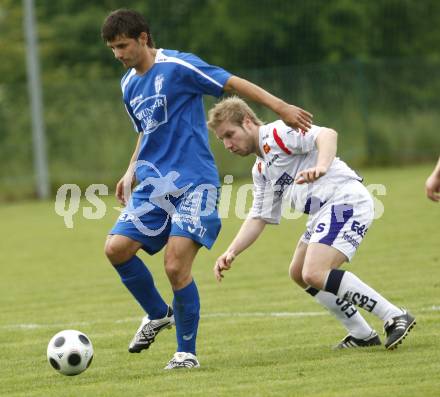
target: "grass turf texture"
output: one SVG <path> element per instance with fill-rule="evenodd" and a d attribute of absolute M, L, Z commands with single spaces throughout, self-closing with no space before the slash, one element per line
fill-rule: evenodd
<path fill-rule="evenodd" d="M 117 216 L 114 198 L 106 198 L 107 214 L 102 220 L 86 220 L 78 213 L 74 218 L 74 229 L 66 229 L 62 219 L 55 214 L 53 202 L 9 204 L 0 206 L 2 225 L 2 261 L 0 283 L 0 395 L 9 396 L 223 396 L 373 396 L 384 395 L 407 396 L 439 396 L 440 348 L 439 336 L 440 304 L 439 206 L 424 198 L 423 184 L 431 168 L 423 166 L 402 169 L 372 170 L 364 172 L 366 184 L 381 183 L 387 187 L 387 196 L 378 197 L 386 207 L 383 217 L 375 221 L 353 262 L 346 267 L 398 305 L 405 305 L 416 315 L 418 324 L 397 351 L 387 352 L 383 347 L 338 351 L 330 350 L 346 334 L 341 326 L 312 299 L 289 281 L 287 270 L 296 242 L 304 228 L 305 216 L 298 220 L 284 220 L 279 227 L 268 226 L 258 242 L 239 257 L 220 285 L 213 279 L 212 268 L 215 258 L 226 248 L 242 221 L 234 218 L 225 219 L 220 237 L 212 251 L 202 250 L 194 267 L 194 275 L 199 287 L 202 308 L 198 342 L 198 355 L 202 368 L 191 371 L 162 371 L 163 367 L 175 351 L 174 331 L 164 331 L 148 351 L 133 356 L 127 352 L 128 343 L 138 326 L 142 313 L 120 282 L 116 273 L 107 263 L 102 248 L 105 235 Z M 57 374 L 46 361 L 46 347 L 49 340 L 58 330 L 72 328 L 83 331 L 94 341 L 95 357 L 91 367 L 78 377 L 67 377 Z M 171 301 L 172 295 L 163 271 L 162 253 L 150 258 L 142 254 L 166 300 Z M 269 313 L 299 313 L 316 313 L 314 316 L 270 316 Z M 383 324 L 370 314 L 365 316 L 380 332 Z"/>

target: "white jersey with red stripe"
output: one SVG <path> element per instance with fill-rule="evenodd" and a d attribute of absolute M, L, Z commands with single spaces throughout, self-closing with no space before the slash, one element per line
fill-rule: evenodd
<path fill-rule="evenodd" d="M 294 181 L 298 173 L 303 170 L 314 167 L 317 161 L 318 153 L 316 140 L 323 128 L 315 125 L 307 132 L 302 133 L 278 120 L 274 122 L 260 127 L 259 132 L 259 142 L 262 158 L 257 156 L 252 172 L 254 187 L 254 200 L 249 216 L 253 218 L 260 218 L 269 223 L 279 223 L 281 216 L 281 206 L 283 197 L 288 199 L 292 207 L 301 212 L 312 214 L 316 212 L 327 202 L 331 199 L 337 189 L 347 182 L 355 180 L 362 181 L 361 177 L 354 172 L 348 165 L 336 156 L 326 174 L 313 183 L 296 184 Z"/>

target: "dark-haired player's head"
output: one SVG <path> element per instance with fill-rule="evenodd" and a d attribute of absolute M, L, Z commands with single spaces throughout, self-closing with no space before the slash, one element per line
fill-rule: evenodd
<path fill-rule="evenodd" d="M 118 9 L 109 14 L 104 21 L 101 31 L 101 35 L 104 41 L 108 43 L 112 42 L 119 38 L 124 38 L 138 39 L 142 33 L 145 33 L 147 37 L 147 46 L 154 49 L 154 42 L 148 24 L 142 15 L 136 11 L 127 9 Z"/>

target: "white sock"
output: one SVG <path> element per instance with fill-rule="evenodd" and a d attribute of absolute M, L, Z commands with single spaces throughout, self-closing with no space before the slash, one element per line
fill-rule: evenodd
<path fill-rule="evenodd" d="M 305 290 L 309 293 L 337 319 L 345 327 L 349 334 L 358 339 L 367 339 L 374 331 L 358 311 L 352 303 L 340 299 L 332 293 L 315 289 L 310 287 Z"/>
<path fill-rule="evenodd" d="M 333 269 L 329 272 L 325 287 L 325 290 L 334 294 L 340 298 L 356 305 L 374 314 L 384 321 L 388 320 L 391 318 L 402 314 L 402 310 L 391 303 L 376 291 L 350 272 L 337 269 Z"/>

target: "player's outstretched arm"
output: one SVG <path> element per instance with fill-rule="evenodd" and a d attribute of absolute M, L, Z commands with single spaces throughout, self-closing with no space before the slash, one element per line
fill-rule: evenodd
<path fill-rule="evenodd" d="M 271 94 L 262 88 L 246 80 L 233 75 L 227 82 L 223 89 L 228 92 L 236 93 L 253 101 L 262 104 L 278 114 L 281 119 L 288 125 L 294 128 L 308 131 L 311 127 L 313 115 L 310 113 L 296 106 L 288 104 L 279 98 Z"/>
<path fill-rule="evenodd" d="M 318 156 L 316 165 L 314 167 L 300 171 L 297 175 L 295 181 L 296 184 L 310 183 L 315 181 L 326 174 L 336 155 L 337 149 L 337 132 L 331 129 L 323 127 L 316 139 L 316 143 L 318 151 Z"/>
<path fill-rule="evenodd" d="M 264 220 L 257 218 L 247 218 L 243 223 L 239 231 L 227 250 L 218 258 L 214 266 L 214 274 L 219 283 L 223 277 L 222 271 L 229 270 L 234 259 L 238 255 L 255 242 L 264 229 L 266 223 Z"/>
<path fill-rule="evenodd" d="M 425 191 L 428 198 L 435 202 L 440 202 L 440 157 L 437 163 L 437 164 L 432 173 L 427 179 L 425 185 Z"/>

